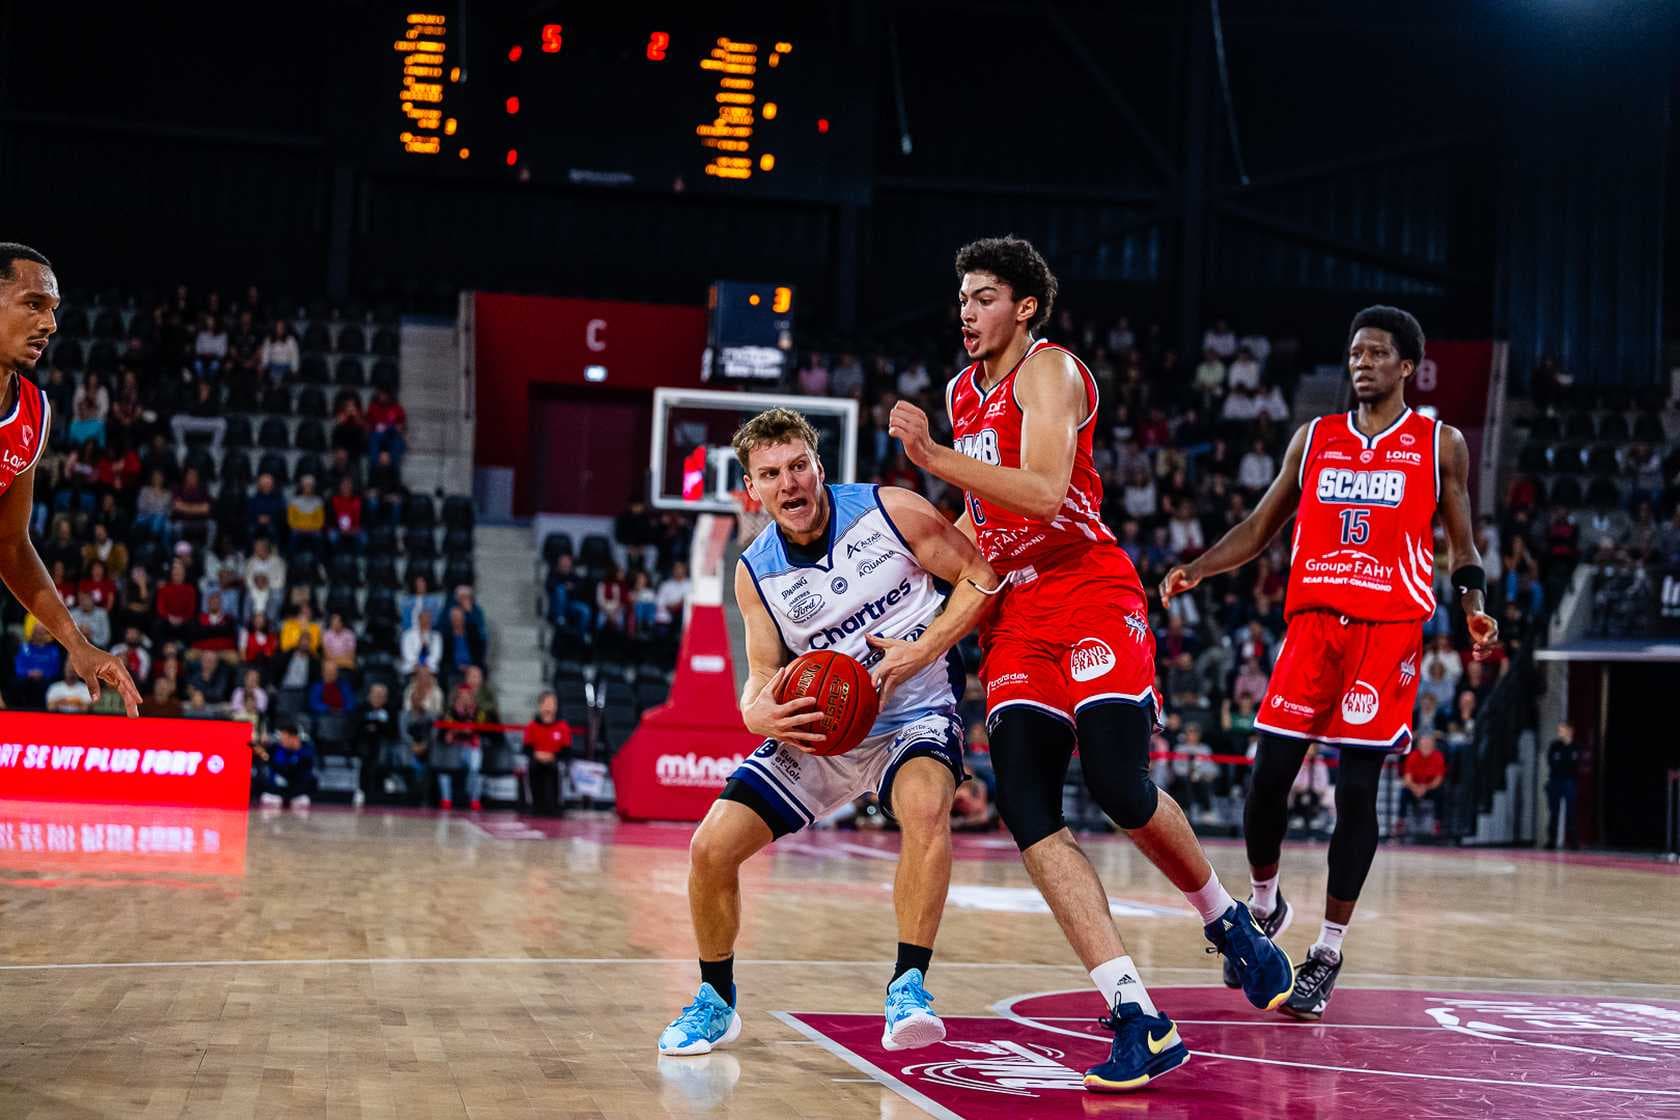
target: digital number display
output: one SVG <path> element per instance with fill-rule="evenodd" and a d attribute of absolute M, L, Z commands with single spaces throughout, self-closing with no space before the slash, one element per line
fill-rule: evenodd
<path fill-rule="evenodd" d="M 469 29 L 441 10 L 402 12 L 392 49 L 399 64 L 402 113 L 398 148 L 405 162 L 525 182 L 682 192 L 691 190 L 807 198 L 862 199 L 867 189 L 867 85 L 825 33 L 824 17 L 795 9 L 786 27 L 764 28 L 764 15 L 734 17 L 705 5 L 619 11 L 554 3 L 537 5 L 534 14 L 475 6 Z"/>

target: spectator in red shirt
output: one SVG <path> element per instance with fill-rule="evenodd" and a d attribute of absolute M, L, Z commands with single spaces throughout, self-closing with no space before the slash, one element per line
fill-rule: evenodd
<path fill-rule="evenodd" d="M 158 640 L 186 642 L 192 637 L 191 631 L 198 617 L 198 592 L 187 576 L 187 566 L 183 559 L 177 558 L 171 562 L 169 579 L 157 589 L 156 600 L 157 627 L 154 635 Z"/>
<path fill-rule="evenodd" d="M 213 591 L 207 596 L 205 608 L 197 617 L 196 634 L 191 647 L 200 651 L 212 651 L 231 660 L 238 650 L 238 622 L 224 610 L 222 596 L 219 591 Z"/>
<path fill-rule="evenodd" d="M 572 734 L 569 725 L 559 719 L 557 695 L 551 691 L 546 691 L 540 696 L 537 715 L 524 729 L 524 746 L 530 757 L 530 771 L 531 794 L 534 812 L 542 816 L 561 816 L 561 765 L 571 754 Z"/>
<path fill-rule="evenodd" d="M 258 610 L 252 617 L 249 624 L 241 633 L 239 643 L 240 658 L 245 665 L 266 666 L 278 652 L 278 635 L 271 627 L 267 614 Z"/>
<path fill-rule="evenodd" d="M 383 450 L 389 452 L 392 465 L 399 466 L 402 457 L 406 450 L 406 413 L 401 404 L 396 401 L 389 392 L 382 388 L 376 390 L 366 412 L 367 436 L 369 459 L 376 461 Z"/>
<path fill-rule="evenodd" d="M 77 585 L 77 591 L 88 593 L 94 606 L 108 611 L 113 610 L 116 604 L 117 587 L 114 581 L 109 578 L 105 563 L 99 560 L 93 560 L 89 566 L 87 574 Z"/>
<path fill-rule="evenodd" d="M 1436 749 L 1436 737 L 1432 734 L 1425 734 L 1418 739 L 1415 750 L 1406 755 L 1401 767 L 1402 792 L 1400 806 L 1401 826 L 1423 801 L 1429 802 L 1433 809 L 1435 835 L 1440 833 L 1444 811 L 1444 786 L 1447 770 L 1446 756 Z"/>
<path fill-rule="evenodd" d="M 335 547 L 347 539 L 359 543 L 362 539 L 362 525 L 363 505 L 361 497 L 355 493 L 353 480 L 347 474 L 338 480 L 336 491 L 330 499 L 328 537 Z"/>

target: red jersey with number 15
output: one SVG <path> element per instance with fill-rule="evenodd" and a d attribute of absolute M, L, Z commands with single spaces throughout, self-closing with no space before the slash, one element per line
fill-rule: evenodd
<path fill-rule="evenodd" d="M 1433 523 L 1440 495 L 1440 423 L 1408 408 L 1384 431 L 1372 437 L 1358 432 L 1353 412 L 1320 417 L 1310 422 L 1298 479 L 1301 495 L 1292 544 L 1285 617 L 1309 610 L 1330 611 L 1350 619 L 1372 622 L 1425 620 L 1435 612 Z"/>
<path fill-rule="evenodd" d="M 1083 378 L 1087 402 L 1086 417 L 1076 431 L 1075 455 L 1067 493 L 1059 513 L 1050 521 L 1021 515 L 971 494 L 966 495 L 968 511 L 975 526 L 979 550 L 1000 574 L 1043 564 L 1049 557 L 1069 547 L 1114 542 L 1116 538 L 1101 520 L 1102 482 L 1092 460 L 1092 430 L 1098 402 L 1096 382 L 1086 366 L 1068 350 L 1043 340 L 1035 341 L 1012 369 L 986 392 L 980 386 L 981 363 L 971 364 L 948 383 L 946 394 L 955 448 L 967 456 L 992 465 L 1020 469 L 1024 414 L 1015 397 L 1015 381 L 1029 357 L 1045 349 L 1059 349 L 1071 358 Z"/>

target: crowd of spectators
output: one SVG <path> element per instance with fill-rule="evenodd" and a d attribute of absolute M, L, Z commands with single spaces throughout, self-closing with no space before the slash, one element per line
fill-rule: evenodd
<path fill-rule="evenodd" d="M 299 331 L 268 307 L 254 288 L 235 299 L 181 288 L 152 307 L 69 307 L 37 377 L 53 408 L 52 437 L 36 473 L 32 530 L 52 578 L 84 634 L 121 657 L 144 695 L 145 716 L 234 718 L 252 723 L 257 762 L 253 788 L 266 800 L 292 801 L 314 792 L 317 751 L 361 759 L 361 797 L 429 798 L 449 807 L 460 777 L 466 802 L 478 805 L 483 747 L 478 731 L 437 729 L 439 719 L 494 723 L 500 714 L 484 672 L 489 626 L 471 585 L 471 503 L 448 498 L 440 526 L 431 496 L 411 494 L 401 483 L 407 421 L 397 391 L 395 330 L 320 312 Z M 0 662 L 0 681 L 7 704 L 65 712 L 121 710 L 116 690 L 106 689 L 96 704 L 80 681 L 65 680 L 63 651 L 14 603 L 7 604 L 23 636 Z M 443 530 L 444 585 L 439 582 L 438 528 Z"/>

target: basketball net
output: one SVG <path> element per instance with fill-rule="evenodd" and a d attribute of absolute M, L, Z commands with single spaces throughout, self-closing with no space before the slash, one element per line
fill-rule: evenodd
<path fill-rule="evenodd" d="M 729 491 L 737 509 L 737 541 L 744 545 L 757 537 L 770 520 L 769 516 L 763 512 L 762 503 L 756 500 L 744 489 Z"/>

